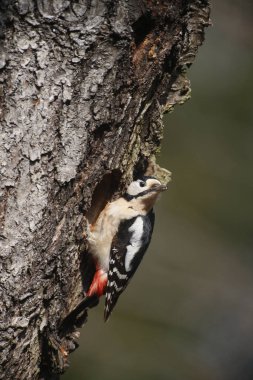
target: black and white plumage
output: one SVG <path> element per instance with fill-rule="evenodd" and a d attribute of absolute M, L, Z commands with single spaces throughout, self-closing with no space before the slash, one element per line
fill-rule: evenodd
<path fill-rule="evenodd" d="M 113 202 L 109 203 L 101 213 L 95 225 L 91 226 L 91 230 L 88 238 L 90 250 L 96 260 L 97 266 L 97 270 L 90 288 L 87 294 L 89 296 L 96 294 L 99 296 L 105 293 L 105 306 L 104 317 L 106 321 L 111 313 L 120 295 L 124 290 L 133 276 L 141 261 L 149 245 L 153 231 L 154 221 L 154 216 L 153 207 L 159 193 L 168 188 L 154 177 L 144 177 L 135 181 L 130 184 L 125 195 Z"/>
<path fill-rule="evenodd" d="M 137 269 L 150 243 L 152 235 L 155 217 L 152 209 L 147 215 L 141 215 L 126 221 L 121 221 L 118 232 L 115 236 L 112 242 L 110 257 L 106 291 L 104 317 L 106 321 L 115 306 L 120 295 L 126 287 Z"/>

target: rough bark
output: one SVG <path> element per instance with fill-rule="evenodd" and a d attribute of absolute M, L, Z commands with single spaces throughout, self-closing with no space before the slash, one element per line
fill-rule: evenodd
<path fill-rule="evenodd" d="M 175 104 L 184 102 L 189 95 L 189 82 L 185 74 L 185 68 L 191 64 L 204 37 L 204 28 L 209 22 L 209 6 L 207 0 L 142 0 L 103 0 L 20 0 L 16 1 L 0 1 L 0 118 L 1 122 L 0 147 L 0 258 L 1 272 L 0 379 L 24 379 L 51 378 L 53 371 L 61 371 L 60 357 L 75 347 L 76 331 L 62 331 L 60 335 L 62 350 L 58 351 L 60 323 L 83 297 L 83 292 L 89 286 L 94 270 L 83 233 L 88 223 L 93 221 L 108 199 L 119 195 L 133 175 L 143 174 L 160 146 L 163 128 L 161 119 L 163 112 L 172 109 Z"/>

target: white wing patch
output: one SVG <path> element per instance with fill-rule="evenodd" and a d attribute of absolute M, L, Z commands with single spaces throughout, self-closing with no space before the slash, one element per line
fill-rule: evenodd
<path fill-rule="evenodd" d="M 127 250 L 125 258 L 125 267 L 126 271 L 130 271 L 131 269 L 131 263 L 134 257 L 141 247 L 142 245 L 142 240 L 141 240 L 143 233 L 143 219 L 142 217 L 138 217 L 129 229 L 129 232 L 133 233 L 132 237 L 130 241 L 130 245 L 127 246 Z"/>

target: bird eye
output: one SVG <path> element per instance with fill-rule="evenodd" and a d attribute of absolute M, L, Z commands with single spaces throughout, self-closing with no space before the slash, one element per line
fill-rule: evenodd
<path fill-rule="evenodd" d="M 139 183 L 140 187 L 144 187 L 145 186 L 145 182 L 143 181 L 139 181 Z"/>

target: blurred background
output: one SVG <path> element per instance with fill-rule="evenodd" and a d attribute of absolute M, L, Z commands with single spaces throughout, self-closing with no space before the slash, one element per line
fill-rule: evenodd
<path fill-rule="evenodd" d="M 71 356 L 71 367 L 61 380 L 125 380 L 253 380 L 253 257 L 252 253 L 253 233 L 253 75 L 253 1 L 212 0 L 212 26 L 206 31 L 206 40 L 189 72 L 192 85 L 192 99 L 182 107 L 177 106 L 173 113 L 165 116 L 165 134 L 159 164 L 173 171 L 173 179 L 156 208 L 157 221 L 152 243 L 144 261 L 131 284 L 120 300 L 109 322 L 103 324 L 103 302 L 89 313 L 89 322 L 82 332 L 79 349 Z"/>

